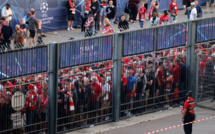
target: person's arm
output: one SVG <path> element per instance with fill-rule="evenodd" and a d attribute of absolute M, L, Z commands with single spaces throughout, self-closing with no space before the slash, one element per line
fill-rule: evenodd
<path fill-rule="evenodd" d="M 8 18 L 6 17 L 8 17 L 6 13 L 6 9 L 5 6 L 2 10 L 2 17 Z"/>
<path fill-rule="evenodd" d="M 172 9 L 172 4 L 170 2 L 169 8 L 170 14 L 173 14 Z"/>
<path fill-rule="evenodd" d="M 116 7 L 114 5 L 114 19 L 116 15 Z"/>
<path fill-rule="evenodd" d="M 97 0 L 96 9 L 96 14 L 99 14 L 100 6 L 99 2 Z"/>
<path fill-rule="evenodd" d="M 176 2 L 176 9 L 177 7 L 175 15 L 179 14 L 178 13 L 178 6 Z"/>

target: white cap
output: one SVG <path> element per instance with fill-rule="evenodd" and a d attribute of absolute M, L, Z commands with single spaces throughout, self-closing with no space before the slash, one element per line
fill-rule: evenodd
<path fill-rule="evenodd" d="M 192 1 L 191 6 L 195 6 L 195 3 L 193 2 Z"/>

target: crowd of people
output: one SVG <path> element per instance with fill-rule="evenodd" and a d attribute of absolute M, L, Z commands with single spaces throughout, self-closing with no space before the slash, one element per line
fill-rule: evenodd
<path fill-rule="evenodd" d="M 186 56 L 187 52 L 186 48 L 178 48 L 176 49 L 166 50 L 158 52 L 155 54 L 148 54 L 131 57 L 123 57 L 122 64 L 121 89 L 113 89 L 112 84 L 113 62 L 105 62 L 78 67 L 70 68 L 59 70 L 58 75 L 58 131 L 79 127 L 100 122 L 109 121 L 112 117 L 112 94 L 113 90 L 120 90 L 120 98 L 121 109 L 120 115 L 130 117 L 134 114 L 142 113 L 155 108 L 169 108 L 184 101 L 187 81 L 187 73 Z M 12 133 L 14 130 L 10 130 L 12 126 L 11 114 L 15 112 L 21 112 L 24 120 L 24 127 L 16 130 L 25 133 L 37 130 L 39 133 L 45 133 L 47 124 L 48 112 L 48 74 L 41 74 L 39 75 L 35 75 L 12 79 L 0 82 L 0 123 L 1 121 L 0 131 L 7 130 Z M 215 78 L 214 63 L 214 59 L 210 57 L 206 58 L 202 57 L 203 63 L 199 62 L 200 66 L 199 71 L 202 72 L 203 84 L 210 84 Z M 15 92 L 21 91 L 25 96 L 25 103 L 24 108 L 20 111 L 15 111 L 11 105 L 11 99 Z M 199 45 L 195 48 L 197 53 L 205 53 L 204 47 L 209 47 L 209 45 Z M 215 46 L 211 46 L 207 52 L 210 56 L 215 54 Z M 208 86 L 203 86 L 204 90 L 213 90 L 213 88 L 208 89 Z M 206 79 L 205 76 L 210 77 L 210 80 Z"/>
<path fill-rule="evenodd" d="M 116 13 L 117 9 L 116 0 L 85 0 L 81 7 L 81 31 L 85 37 L 92 36 L 96 35 L 100 30 L 100 25 L 102 25 L 102 33 L 105 34 L 114 33 L 113 25 L 118 23 L 118 30 L 123 31 L 129 29 L 129 24 L 136 23 L 134 22 L 139 21 L 140 28 L 142 28 L 147 20 L 149 20 L 149 26 L 156 26 L 176 22 L 178 14 L 178 6 L 176 0 L 171 0 L 171 3 L 169 5 L 169 9 L 164 11 L 163 15 L 160 15 L 159 8 L 160 0 L 129 0 L 126 4 L 124 12 L 121 16 L 119 22 L 116 21 Z M 42 31 L 42 21 L 35 18 L 35 10 L 32 8 L 28 14 L 24 17 L 20 19 L 19 24 L 15 25 L 15 30 L 14 34 L 12 28 L 10 24 L 13 14 L 9 4 L 6 4 L 3 8 L 1 12 L 0 37 L 0 50 L 4 51 L 6 47 L 9 51 L 11 48 L 10 44 L 13 38 L 14 38 L 13 42 L 17 48 L 22 47 L 26 44 L 26 37 L 30 37 L 29 46 L 34 46 L 43 44 L 42 37 L 46 37 L 45 36 Z M 198 4 L 198 0 L 184 0 L 183 3 L 186 9 L 185 15 L 187 13 L 188 19 L 192 20 L 197 18 L 201 18 L 203 15 L 201 7 Z M 68 26 L 67 30 L 73 30 L 73 23 L 75 20 L 76 9 L 76 5 L 75 0 L 68 0 L 65 7 L 67 8 L 68 13 Z M 211 9 L 210 13 L 213 13 L 213 0 L 206 3 L 207 10 L 208 11 L 204 13 L 209 13 L 208 10 L 209 5 L 211 5 Z M 38 30 L 39 34 L 36 42 L 35 43 L 35 38 Z"/>

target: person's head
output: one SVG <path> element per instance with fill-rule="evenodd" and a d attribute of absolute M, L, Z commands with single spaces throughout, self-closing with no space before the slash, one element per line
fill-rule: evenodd
<path fill-rule="evenodd" d="M 89 79 L 87 78 L 85 78 L 84 82 L 84 86 L 88 86 L 89 84 Z"/>
<path fill-rule="evenodd" d="M 91 13 L 89 16 L 89 20 L 93 20 L 93 15 Z"/>
<path fill-rule="evenodd" d="M 7 10 L 10 8 L 10 4 L 6 4 L 6 6 L 5 6 Z"/>
<path fill-rule="evenodd" d="M 172 0 L 173 3 L 177 2 L 175 1 L 177 0 Z"/>
<path fill-rule="evenodd" d="M 20 30 L 20 25 L 17 24 L 15 27 L 16 32 L 17 31 Z"/>
<path fill-rule="evenodd" d="M 197 6 L 198 4 L 198 0 L 196 0 L 194 1 Z"/>
<path fill-rule="evenodd" d="M 106 77 L 102 77 L 101 79 L 101 83 L 104 85 L 106 81 Z"/>
<path fill-rule="evenodd" d="M 174 64 L 174 60 L 172 59 L 170 59 L 170 65 L 173 66 Z"/>
<path fill-rule="evenodd" d="M 179 65 L 181 64 L 181 62 L 179 58 L 178 57 L 175 61 L 176 64 Z"/>
<path fill-rule="evenodd" d="M 96 2 L 98 0 L 93 0 L 93 2 Z"/>
<path fill-rule="evenodd" d="M 80 73 L 78 77 L 79 81 L 81 81 L 82 83 L 83 79 L 83 75 L 81 74 Z"/>
<path fill-rule="evenodd" d="M 189 90 L 186 95 L 187 95 L 188 98 L 191 98 L 193 94 L 191 90 Z"/>
<path fill-rule="evenodd" d="M 109 6 L 112 6 L 113 5 L 113 1 L 111 0 L 109 2 Z"/>
<path fill-rule="evenodd" d="M 196 5 L 195 2 L 192 2 L 191 4 L 191 8 L 195 8 Z"/>
<path fill-rule="evenodd" d="M 153 0 L 151 3 L 151 7 L 155 7 L 155 2 Z"/>
<path fill-rule="evenodd" d="M 164 13 L 165 16 L 168 16 L 169 14 L 167 10 L 165 10 Z"/>
<path fill-rule="evenodd" d="M 104 22 L 106 25 L 111 25 L 111 24 L 108 18 L 106 18 L 105 17 Z"/>
<path fill-rule="evenodd" d="M 88 0 L 85 0 L 85 3 L 88 3 Z"/>
<path fill-rule="evenodd" d="M 29 84 L 31 85 L 27 85 L 29 86 L 27 87 L 30 93 L 31 91 L 31 94 L 34 90 L 34 85 L 33 84 Z"/>
<path fill-rule="evenodd" d="M 166 76 L 167 75 L 168 76 L 172 75 L 172 71 L 173 70 L 169 69 L 168 68 Z"/>
<path fill-rule="evenodd" d="M 1 17 L 1 24 L 5 22 L 5 17 Z"/>
<path fill-rule="evenodd" d="M 94 85 L 97 81 L 97 77 L 96 76 L 92 76 L 92 82 Z"/>
<path fill-rule="evenodd" d="M 149 73 L 149 68 L 148 66 L 145 70 L 145 74 L 148 75 Z"/>
<path fill-rule="evenodd" d="M 128 70 L 128 76 L 131 77 L 132 77 L 132 70 L 130 70 L 132 69 Z"/>
<path fill-rule="evenodd" d="M 125 20 L 125 16 L 123 15 L 121 15 L 121 21 L 124 21 Z"/>
<path fill-rule="evenodd" d="M 164 68 L 164 65 L 162 61 L 160 62 L 159 63 L 159 67 Z"/>
<path fill-rule="evenodd" d="M 9 21 L 7 20 L 5 20 L 5 25 L 8 26 L 9 26 Z"/>
<path fill-rule="evenodd" d="M 35 12 L 34 8 L 31 8 L 30 12 L 34 12 L 33 11 Z"/>
<path fill-rule="evenodd" d="M 48 94 L 48 93 L 47 89 L 42 89 L 42 95 L 47 96 Z"/>
<path fill-rule="evenodd" d="M 35 16 L 35 11 L 31 11 L 31 14 L 34 18 Z"/>
<path fill-rule="evenodd" d="M 144 7 L 144 4 L 146 3 L 142 2 L 141 3 L 141 7 Z"/>
<path fill-rule="evenodd" d="M 21 26 L 24 22 L 23 17 L 22 19 L 21 17 L 19 21 L 19 22 Z"/>
<path fill-rule="evenodd" d="M 43 81 L 42 84 L 42 88 L 44 89 L 48 89 L 48 83 L 45 81 Z"/>
<path fill-rule="evenodd" d="M 212 58 L 210 57 L 209 58 L 208 56 L 207 61 L 209 64 L 212 60 Z"/>
<path fill-rule="evenodd" d="M 32 16 L 31 12 L 28 12 L 27 16 L 28 18 Z"/>

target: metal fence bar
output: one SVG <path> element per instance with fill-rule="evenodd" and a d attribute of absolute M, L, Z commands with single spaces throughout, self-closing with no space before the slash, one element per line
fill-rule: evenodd
<path fill-rule="evenodd" d="M 57 90 L 58 76 L 58 60 L 55 59 L 58 59 L 58 47 L 57 43 L 51 43 L 49 46 L 49 79 L 49 93 L 50 97 L 49 106 L 49 114 L 48 132 L 51 134 L 57 134 L 57 99 L 58 94 Z"/>

